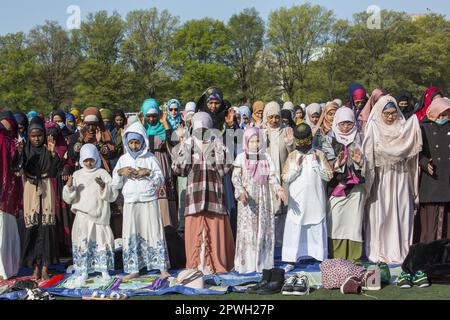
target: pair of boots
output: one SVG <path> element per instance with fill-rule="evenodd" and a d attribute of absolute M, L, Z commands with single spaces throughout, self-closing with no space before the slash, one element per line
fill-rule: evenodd
<path fill-rule="evenodd" d="M 259 283 L 254 286 L 248 288 L 246 293 L 255 294 L 273 294 L 280 293 L 284 283 L 285 277 L 285 273 L 284 269 L 273 268 L 269 270 L 264 268 L 262 279 Z"/>

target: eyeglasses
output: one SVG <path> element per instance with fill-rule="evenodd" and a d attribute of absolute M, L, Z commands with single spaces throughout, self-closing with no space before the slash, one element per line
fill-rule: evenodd
<path fill-rule="evenodd" d="M 396 111 L 392 112 L 382 112 L 383 116 L 387 118 L 392 117 L 397 117 L 398 113 L 399 112 Z"/>
<path fill-rule="evenodd" d="M 179 110 L 176 108 L 170 108 L 169 111 L 171 112 L 175 112 Z"/>

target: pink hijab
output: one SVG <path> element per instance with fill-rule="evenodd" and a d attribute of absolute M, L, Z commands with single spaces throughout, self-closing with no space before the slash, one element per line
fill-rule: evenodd
<path fill-rule="evenodd" d="M 369 99 L 360 114 L 358 120 L 361 124 L 361 132 L 364 133 L 365 131 L 365 127 L 366 127 L 369 116 L 374 106 L 382 96 L 386 95 L 386 93 L 381 89 L 377 88 L 375 89 L 374 89 Z"/>
<path fill-rule="evenodd" d="M 427 111 L 427 117 L 432 121 L 436 121 L 440 114 L 444 112 L 448 109 L 450 109 L 450 102 L 448 99 L 442 98 L 437 98 L 432 101 Z"/>
<path fill-rule="evenodd" d="M 259 128 L 253 127 L 254 128 L 249 128 L 244 131 L 243 142 L 243 149 L 245 153 L 244 169 L 245 169 L 255 182 L 263 184 L 267 182 L 270 172 L 270 166 L 268 161 L 264 155 L 266 151 L 265 148 L 265 143 L 263 143 L 263 137 Z M 249 140 L 255 136 L 259 136 L 260 142 L 261 147 L 256 154 L 249 150 Z M 256 157 L 257 159 L 251 159 Z M 262 155 L 262 159 L 259 159 L 261 157 Z"/>

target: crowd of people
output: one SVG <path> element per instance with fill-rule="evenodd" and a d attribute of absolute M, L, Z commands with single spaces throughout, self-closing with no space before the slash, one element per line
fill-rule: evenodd
<path fill-rule="evenodd" d="M 339 98 L 325 103 L 300 104 L 256 101 L 250 106 L 233 107 L 223 96 L 222 91 L 215 87 L 208 88 L 197 102 L 188 102 L 183 109 L 179 100 L 172 99 L 161 105 L 153 98 L 146 99 L 137 115 L 127 118 L 124 112 L 90 107 L 83 110 L 55 110 L 48 116 L 31 111 L 27 114 L 5 110 L 0 113 L 0 278 L 5 279 L 16 276 L 20 267 L 32 267 L 34 278 L 49 279 L 49 267 L 64 258 L 71 258 L 81 286 L 92 273 L 100 272 L 106 280 L 117 265 L 117 247 L 121 245 L 123 268 L 127 278 L 137 277 L 142 270 L 160 270 L 163 276 L 172 268 L 196 269 L 206 275 L 234 271 L 244 274 L 274 268 L 275 248 L 280 248 L 285 272 L 292 270 L 299 261 L 337 258 L 401 264 L 413 243 L 450 238 L 450 101 L 441 89 L 434 87 L 427 89 L 416 105 L 408 94 L 395 98 L 379 87 L 369 94 L 362 84 L 351 84 L 345 105 Z"/>

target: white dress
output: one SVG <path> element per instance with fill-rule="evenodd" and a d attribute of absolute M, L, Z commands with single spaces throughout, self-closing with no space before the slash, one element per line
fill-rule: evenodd
<path fill-rule="evenodd" d="M 277 194 L 281 187 L 276 168 L 269 155 L 265 154 L 269 163 L 270 169 L 270 174 L 267 183 L 263 184 L 256 183 L 248 174 L 247 170 L 243 169 L 246 153 L 241 153 L 235 159 L 232 179 L 235 189 L 235 198 L 239 199 L 240 194 L 245 191 L 249 194 L 249 203 L 245 206 L 238 200 L 238 216 L 236 246 L 234 265 L 237 272 L 241 273 L 262 272 L 263 269 L 271 269 L 274 265 L 275 227 L 274 207 L 272 198 L 271 185 Z"/>
<path fill-rule="evenodd" d="M 75 172 L 73 176 L 73 184 L 72 188 L 65 186 L 63 190 L 63 198 L 65 202 L 71 205 L 71 210 L 76 214 L 72 230 L 72 244 L 74 268 L 77 273 L 84 274 L 88 274 L 96 272 L 107 272 L 114 269 L 114 237 L 110 225 L 110 202 L 114 202 L 117 197 L 118 191 L 111 187 L 112 180 L 109 174 L 103 169 L 99 169 L 89 170 L 84 168 Z M 105 187 L 102 191 L 94 179 L 100 176 L 105 183 Z"/>
<path fill-rule="evenodd" d="M 137 273 L 144 268 L 148 270 L 168 270 L 169 266 L 169 258 L 164 233 L 164 227 L 158 199 L 158 191 L 164 184 L 164 176 L 158 159 L 150 152 L 144 152 L 135 158 L 128 153 L 121 156 L 113 172 L 113 184 L 116 189 L 122 189 L 122 193 L 124 197 L 122 238 L 123 242 L 123 261 L 125 273 Z M 150 175 L 141 179 L 134 179 L 121 176 L 117 172 L 124 167 L 139 168 L 144 168 L 150 170 Z M 144 128 L 140 123 L 135 123 L 126 130 L 124 136 L 131 132 L 141 135 L 144 140 L 144 150 L 148 150 L 149 146 L 148 138 Z M 125 147 L 129 152 L 125 137 L 124 142 Z"/>
<path fill-rule="evenodd" d="M 313 155 L 309 153 L 305 155 L 296 150 L 289 155 L 284 168 L 282 177 L 284 182 L 289 185 L 289 193 L 288 210 L 284 232 L 282 252 L 282 260 L 286 262 L 296 262 L 303 258 L 313 258 L 319 261 L 326 259 L 328 254 L 327 243 L 326 206 L 327 202 L 326 195 L 326 182 L 330 181 L 332 177 L 332 171 L 324 155 L 321 151 L 316 150 L 317 160 L 313 160 Z M 298 158 L 304 157 L 302 165 L 298 167 Z"/>
<path fill-rule="evenodd" d="M 4 212 L 0 210 L 0 275 L 5 280 L 16 275 L 19 271 L 20 265 L 20 250 L 21 252 L 20 243 L 21 245 L 16 218 L 14 216 Z"/>
<path fill-rule="evenodd" d="M 164 233 L 164 228 L 159 208 L 158 200 L 154 200 L 147 202 L 125 203 L 123 214 L 123 260 L 125 273 L 137 273 L 142 269 L 146 267 L 148 271 L 153 270 L 169 270 L 169 258 Z"/>

